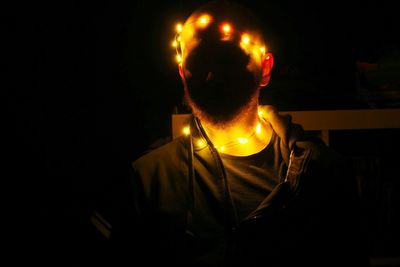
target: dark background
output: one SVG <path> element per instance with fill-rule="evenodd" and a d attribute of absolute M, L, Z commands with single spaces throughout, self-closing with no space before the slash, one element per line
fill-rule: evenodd
<path fill-rule="evenodd" d="M 66 1 L 61 3 L 39 2 L 9 5 L 2 11 L 5 22 L 3 32 L 6 74 L 4 78 L 7 97 L 6 139 L 4 152 L 6 156 L 5 180 L 15 184 L 15 194 L 6 203 L 17 205 L 11 209 L 12 224 L 18 228 L 12 233 L 17 249 L 26 248 L 42 264 L 60 266 L 90 266 L 101 262 L 108 251 L 104 241 L 89 222 L 94 210 L 102 212 L 107 219 L 118 218 L 118 201 L 124 200 L 120 193 L 126 188 L 126 177 L 131 161 L 138 157 L 151 143 L 170 134 L 170 117 L 175 108 L 181 111 L 182 88 L 170 43 L 173 37 L 176 22 L 183 21 L 202 1 L 144 1 L 105 1 L 89 3 Z M 271 83 L 263 90 L 261 104 L 274 104 L 281 110 L 303 110 L 377 108 L 393 105 L 392 101 L 382 102 L 372 101 L 365 96 L 365 90 L 372 90 L 376 87 L 361 86 L 356 62 L 376 63 L 389 52 L 398 50 L 398 19 L 394 1 L 324 1 L 320 2 L 282 1 L 240 1 L 255 12 L 268 27 L 271 49 L 275 56 L 275 66 Z"/>

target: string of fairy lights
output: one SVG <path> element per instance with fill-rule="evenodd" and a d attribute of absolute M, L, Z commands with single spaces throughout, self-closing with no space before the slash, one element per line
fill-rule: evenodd
<path fill-rule="evenodd" d="M 246 137 L 238 137 L 234 140 L 228 142 L 224 144 L 218 145 L 215 144 L 213 145 L 218 151 L 223 152 L 228 149 L 235 146 L 240 145 L 246 145 L 253 136 L 262 134 L 261 133 L 261 129 L 262 129 L 261 123 L 258 123 L 252 133 Z M 186 136 L 190 135 L 191 131 L 189 125 L 183 126 L 182 133 Z M 196 142 L 197 146 L 201 147 L 205 145 L 206 144 L 204 140 L 199 138 Z M 263 117 L 263 114 L 261 110 L 258 113 L 260 119 L 264 118 Z"/>
<path fill-rule="evenodd" d="M 221 40 L 225 41 L 234 40 L 235 35 L 238 35 L 240 40 L 239 44 L 242 49 L 248 53 L 253 53 L 255 56 L 260 58 L 266 54 L 267 50 L 266 46 L 249 33 L 241 31 L 235 28 L 233 23 L 224 21 L 220 23 L 218 27 L 221 34 Z M 181 42 L 181 34 L 184 28 L 183 23 L 178 23 L 175 27 L 175 37 L 171 44 L 171 45 L 175 50 L 176 54 L 175 59 L 177 63 L 182 63 Z M 205 13 L 200 15 L 196 18 L 190 24 L 194 24 L 195 29 L 204 29 L 214 22 L 213 17 L 209 14 Z"/>

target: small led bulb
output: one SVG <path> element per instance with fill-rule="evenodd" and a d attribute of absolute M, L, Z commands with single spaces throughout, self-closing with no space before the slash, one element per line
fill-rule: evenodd
<path fill-rule="evenodd" d="M 245 45 L 249 44 L 250 40 L 250 38 L 247 34 L 243 34 L 242 37 L 242 41 Z"/>
<path fill-rule="evenodd" d="M 183 27 L 181 23 L 178 23 L 176 26 L 176 31 L 179 33 L 181 33 L 183 29 Z"/>
<path fill-rule="evenodd" d="M 197 26 L 202 28 L 207 27 L 208 23 L 209 24 L 211 19 L 210 15 L 206 14 L 204 14 L 198 18 L 197 22 Z"/>
<path fill-rule="evenodd" d="M 189 135 L 190 133 L 190 127 L 189 126 L 185 126 L 182 131 L 184 131 L 182 132 L 186 135 Z"/>
<path fill-rule="evenodd" d="M 230 25 L 227 23 L 225 23 L 224 25 L 223 23 L 222 30 L 224 33 L 225 34 L 229 34 L 231 31 L 232 30 Z"/>

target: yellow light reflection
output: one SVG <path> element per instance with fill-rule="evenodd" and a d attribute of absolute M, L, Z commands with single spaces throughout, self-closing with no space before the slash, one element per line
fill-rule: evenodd
<path fill-rule="evenodd" d="M 259 134 L 261 133 L 261 125 L 259 122 L 256 127 L 256 133 Z"/>
<path fill-rule="evenodd" d="M 182 57 L 178 54 L 177 56 L 176 54 L 176 61 L 179 63 L 183 62 L 182 61 Z"/>
<path fill-rule="evenodd" d="M 238 139 L 237 137 L 237 140 L 240 144 L 244 144 L 248 143 L 248 139 L 246 138 L 239 137 Z"/>

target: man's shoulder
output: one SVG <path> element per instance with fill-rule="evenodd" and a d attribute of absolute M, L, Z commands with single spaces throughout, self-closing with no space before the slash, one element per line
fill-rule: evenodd
<path fill-rule="evenodd" d="M 165 138 L 159 139 L 154 142 L 140 155 L 132 162 L 132 166 L 136 168 L 142 166 L 150 166 L 162 162 L 170 161 L 177 158 L 180 153 L 182 153 L 183 143 L 182 138 L 177 138 L 172 140 L 169 136 Z"/>

